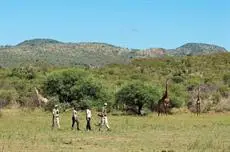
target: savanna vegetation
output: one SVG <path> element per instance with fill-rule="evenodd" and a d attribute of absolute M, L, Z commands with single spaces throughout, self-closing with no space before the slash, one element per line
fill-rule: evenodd
<path fill-rule="evenodd" d="M 144 59 L 134 59 L 128 64 L 113 64 L 105 66 L 101 68 L 69 67 L 70 68 L 50 67 L 44 64 L 39 66 L 23 65 L 13 68 L 5 68 L 0 70 L 0 79 L 1 83 L 0 90 L 0 101 L 1 107 L 8 105 L 16 105 L 22 107 L 36 107 L 38 103 L 34 88 L 37 87 L 41 94 L 50 100 L 48 106 L 52 107 L 53 103 L 59 103 L 63 105 L 64 109 L 74 105 L 82 109 L 89 105 L 96 108 L 102 105 L 103 102 L 108 102 L 111 110 L 124 110 L 131 109 L 136 113 L 141 113 L 140 111 L 150 112 L 155 110 L 156 104 L 164 92 L 165 80 L 170 77 L 169 90 L 169 96 L 172 103 L 172 107 L 177 108 L 187 108 L 191 111 L 194 111 L 194 102 L 196 98 L 198 85 L 201 89 L 202 109 L 203 112 L 212 111 L 226 111 L 230 109 L 229 103 L 230 73 L 230 53 L 220 53 L 210 55 L 178 57 L 171 57 Z M 45 109 L 50 109 L 49 107 Z"/>

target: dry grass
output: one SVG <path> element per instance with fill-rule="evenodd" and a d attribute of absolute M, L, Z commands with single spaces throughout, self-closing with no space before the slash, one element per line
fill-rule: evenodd
<path fill-rule="evenodd" d="M 52 152 L 63 151 L 77 151 L 81 152 L 85 151 L 116 152 L 148 151 L 155 152 L 169 151 L 174 152 L 185 152 L 189 151 L 194 152 L 230 152 L 230 114 L 225 114 L 221 113 L 215 114 L 205 114 L 198 117 L 192 114 L 178 114 L 166 117 L 165 116 L 159 117 L 154 114 L 145 117 L 127 116 L 109 116 L 110 123 L 112 130 L 111 132 L 103 131 L 99 133 L 97 126 L 95 126 L 99 120 L 95 112 L 93 119 L 93 132 L 85 132 L 85 121 L 84 113 L 81 113 L 81 127 L 82 131 L 71 131 L 71 113 L 68 112 L 61 114 L 61 130 L 51 130 L 51 114 L 37 110 L 33 111 L 11 110 L 6 110 L 2 110 L 3 115 L 0 119 L 0 152 L 4 152 L 15 151 L 19 152 L 32 151 Z"/>

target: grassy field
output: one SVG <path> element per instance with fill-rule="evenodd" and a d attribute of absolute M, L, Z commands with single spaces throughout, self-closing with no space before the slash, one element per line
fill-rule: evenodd
<path fill-rule="evenodd" d="M 81 113 L 80 122 L 81 131 L 71 130 L 71 112 L 61 113 L 61 130 L 51 130 L 51 113 L 42 112 L 38 110 L 32 112 L 28 110 L 22 110 L 4 109 L 0 118 L 0 152 L 9 152 L 13 151 L 17 152 L 36 151 L 44 152 L 75 151 L 80 151 L 121 152 L 137 152 L 141 151 L 160 152 L 166 151 L 171 152 L 185 152 L 189 151 L 196 152 L 230 152 L 230 114 L 223 113 L 213 114 L 203 114 L 198 117 L 193 114 L 181 114 L 157 117 L 156 113 L 144 117 L 130 116 L 109 116 L 110 125 L 113 131 L 107 132 L 106 129 L 100 132 L 95 124 L 97 124 L 99 120 L 95 113 L 92 121 L 93 131 L 89 132 L 85 132 L 85 120 L 84 113 Z"/>

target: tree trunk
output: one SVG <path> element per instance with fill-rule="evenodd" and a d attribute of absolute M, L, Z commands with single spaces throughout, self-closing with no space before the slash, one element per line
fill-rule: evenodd
<path fill-rule="evenodd" d="M 141 112 L 143 105 L 139 105 L 138 108 L 138 114 L 141 115 Z"/>

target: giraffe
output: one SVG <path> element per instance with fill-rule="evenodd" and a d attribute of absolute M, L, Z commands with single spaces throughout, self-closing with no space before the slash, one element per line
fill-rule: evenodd
<path fill-rule="evenodd" d="M 198 91 L 196 103 L 196 109 L 197 117 L 199 115 L 201 111 L 200 106 L 200 85 L 198 88 Z"/>
<path fill-rule="evenodd" d="M 164 112 L 167 116 L 167 114 L 170 102 L 170 100 L 168 96 L 168 81 L 169 79 L 166 80 L 165 92 L 163 96 L 158 102 L 158 110 L 157 108 L 158 112 L 158 116 L 161 115 L 159 114 Z"/>
<path fill-rule="evenodd" d="M 48 101 L 48 99 L 44 97 L 40 94 L 39 93 L 36 87 L 35 86 L 35 90 L 37 97 L 37 98 L 39 102 L 39 104 L 40 108 L 42 104 L 46 104 Z"/>

